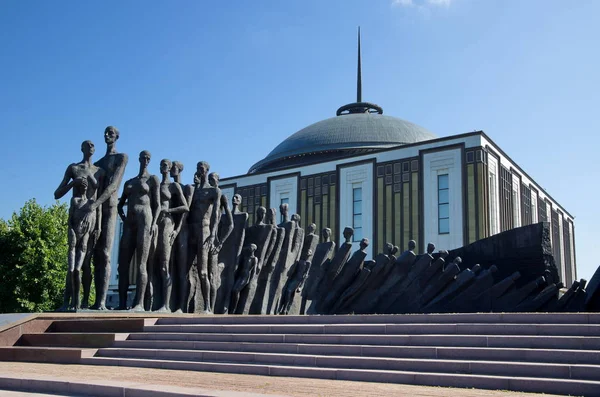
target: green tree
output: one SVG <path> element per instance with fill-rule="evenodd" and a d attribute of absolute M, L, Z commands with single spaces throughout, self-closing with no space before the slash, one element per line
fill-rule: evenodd
<path fill-rule="evenodd" d="M 20 209 L 19 214 L 15 212 L 9 220 L 0 219 L 0 281 L 0 312 L 28 312 L 53 311 L 61 305 L 63 297 L 67 267 L 67 232 L 68 210 L 67 204 L 56 203 L 48 207 L 42 207 L 32 198 Z"/>

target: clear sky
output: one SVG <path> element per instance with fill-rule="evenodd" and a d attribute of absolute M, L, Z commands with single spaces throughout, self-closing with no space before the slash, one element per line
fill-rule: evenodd
<path fill-rule="evenodd" d="M 151 169 L 158 174 L 160 158 L 177 159 L 185 163 L 184 180 L 191 183 L 196 161 L 205 160 L 223 177 L 243 174 L 289 135 L 314 122 L 333 116 L 339 106 L 354 101 L 356 93 L 356 27 L 362 26 L 363 99 L 381 105 L 385 113 L 420 124 L 440 137 L 482 129 L 575 217 L 578 275 L 589 279 L 599 263 L 594 246 L 598 241 L 599 204 L 598 170 L 600 83 L 600 22 L 600 0 L 434 0 L 174 1 L 53 1 L 3 0 L 0 5 L 0 148 L 7 172 L 0 199 L 0 217 L 7 218 L 30 197 L 45 205 L 53 203 L 53 193 L 69 163 L 81 160 L 80 143 L 89 138 L 97 144 L 96 160 L 104 154 L 103 131 L 106 125 L 116 125 L 122 133 L 117 148 L 131 157 L 125 178 L 134 177 L 138 170 L 137 155 L 143 148 L 152 151 Z"/>

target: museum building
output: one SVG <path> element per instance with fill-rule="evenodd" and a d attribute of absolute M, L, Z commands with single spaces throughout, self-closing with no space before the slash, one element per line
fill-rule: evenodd
<path fill-rule="evenodd" d="M 335 242 L 343 241 L 343 229 L 348 226 L 354 228 L 353 249 L 358 249 L 361 238 L 369 238 L 367 258 L 373 258 L 389 242 L 405 250 L 410 239 L 416 241 L 418 254 L 423 252 L 430 241 L 439 249 L 451 250 L 507 230 L 539 222 L 550 222 L 551 241 L 554 259 L 564 285 L 570 286 L 576 278 L 574 218 L 482 131 L 439 137 L 422 127 L 407 121 L 384 114 L 380 106 L 362 101 L 360 38 L 358 48 L 357 101 L 339 108 L 335 116 L 312 124 L 291 135 L 277 146 L 263 159 L 252 165 L 246 174 L 221 179 L 220 188 L 230 203 L 234 193 L 242 196 L 241 211 L 247 212 L 249 225 L 253 224 L 256 207 L 279 208 L 280 204 L 287 202 L 290 214 L 300 214 L 302 228 L 314 222 L 318 230 L 329 226 Z M 111 290 L 109 300 L 115 300 L 118 281 L 118 243 L 112 254 Z M 122 232 L 121 223 L 116 231 L 117 242 Z M 132 270 L 130 277 L 133 285 L 136 276 Z"/>
<path fill-rule="evenodd" d="M 263 159 L 254 164 L 245 175 L 221 179 L 221 191 L 230 199 L 236 193 L 242 196 L 242 211 L 248 212 L 251 225 L 256 207 L 278 208 L 281 203 L 288 203 L 290 214 L 296 213 L 301 216 L 303 228 L 313 222 L 319 230 L 329 226 L 336 242 L 343 241 L 342 233 L 345 226 L 353 227 L 355 246 L 364 236 L 370 240 L 367 257 L 372 258 L 389 242 L 405 250 L 409 240 L 416 240 L 418 252 L 424 252 L 427 243 L 432 242 L 439 249 L 453 249 L 510 229 L 539 222 L 550 222 L 553 254 L 563 283 L 569 286 L 576 278 L 573 217 L 482 131 L 439 137 L 422 127 L 407 121 L 383 114 L 383 109 L 377 105 L 361 101 L 361 66 L 359 37 L 358 50 L 357 102 L 340 107 L 335 116 L 312 124 L 291 135 L 277 146 Z"/>

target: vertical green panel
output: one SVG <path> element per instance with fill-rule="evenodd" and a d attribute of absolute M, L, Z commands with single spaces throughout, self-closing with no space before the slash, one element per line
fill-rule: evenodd
<path fill-rule="evenodd" d="M 309 197 L 308 200 L 308 215 L 306 220 L 307 224 L 313 223 L 317 223 L 314 221 L 313 212 L 313 197 Z"/>
<path fill-rule="evenodd" d="M 329 218 L 329 195 L 325 195 L 323 196 L 322 197 L 322 210 L 323 212 L 322 223 L 320 227 L 321 228 L 317 228 L 317 232 L 324 228 L 329 227 L 331 227 L 332 222 Z"/>
<path fill-rule="evenodd" d="M 402 241 L 401 242 L 402 236 L 401 211 L 401 193 L 394 193 L 394 206 L 395 210 L 393 215 L 395 232 L 394 233 L 394 240 L 392 243 L 395 245 L 401 245 Z"/>
<path fill-rule="evenodd" d="M 384 182 L 383 178 L 378 178 L 377 185 L 377 243 L 376 245 L 378 253 L 383 251 L 384 229 L 384 220 L 383 222 L 384 214 Z"/>
<path fill-rule="evenodd" d="M 261 199 L 261 206 L 265 207 L 266 209 L 266 196 L 262 196 Z"/>
<path fill-rule="evenodd" d="M 302 217 L 304 217 L 306 213 L 307 199 L 307 194 L 306 190 L 302 190 L 301 192 L 301 196 L 298 215 L 299 214 L 302 218 L 300 219 L 305 219 Z M 307 218 L 306 221 L 308 225 L 310 223 Z"/>
<path fill-rule="evenodd" d="M 416 243 L 417 251 L 419 248 L 419 181 L 418 172 L 413 172 L 412 175 L 411 187 L 412 191 L 411 199 L 412 203 L 412 231 L 411 229 L 412 238 Z"/>
<path fill-rule="evenodd" d="M 315 207 L 315 214 L 314 221 L 310 223 L 315 223 L 316 227 L 317 226 L 316 230 L 320 230 L 321 224 L 320 218 L 321 212 L 321 204 L 316 204 Z"/>
<path fill-rule="evenodd" d="M 331 224 L 327 226 L 332 229 L 332 233 L 333 239 L 335 242 L 338 238 L 337 231 L 336 223 L 337 225 L 337 220 L 336 216 L 337 212 L 336 207 L 338 203 L 336 196 L 336 185 L 330 185 L 330 198 L 331 196 L 330 203 L 330 214 Z"/>
<path fill-rule="evenodd" d="M 474 164 L 467 164 L 467 184 L 468 222 L 468 242 L 471 243 L 476 241 L 476 222 L 475 215 L 476 207 L 475 190 L 475 186 Z"/>
<path fill-rule="evenodd" d="M 392 234 L 393 226 L 393 220 L 392 197 L 392 186 L 388 184 L 385 188 L 386 198 L 386 208 L 384 217 L 385 223 L 385 238 L 382 243 L 388 242 L 393 243 L 393 238 Z M 383 250 L 383 246 L 382 248 L 381 253 Z"/>
<path fill-rule="evenodd" d="M 403 195 L 403 204 L 402 202 L 403 218 L 402 222 L 403 224 L 403 236 L 402 245 L 399 250 L 402 252 L 407 249 L 408 242 L 411 238 L 410 229 L 410 183 L 406 182 L 407 183 L 403 183 L 402 189 Z"/>
<path fill-rule="evenodd" d="M 478 203 L 477 207 L 477 211 L 479 215 L 479 234 L 476 239 L 481 239 L 487 237 L 487 210 L 485 204 L 485 180 L 484 163 L 477 163 L 477 180 L 478 184 L 477 199 Z"/>

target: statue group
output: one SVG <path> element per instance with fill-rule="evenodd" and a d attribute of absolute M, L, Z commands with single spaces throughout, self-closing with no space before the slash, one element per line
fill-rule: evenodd
<path fill-rule="evenodd" d="M 104 137 L 107 148 L 105 156 L 93 163 L 94 145 L 90 140 L 82 143 L 83 160 L 68 166 L 61 184 L 55 192 L 55 198 L 60 198 L 72 190 L 68 226 L 68 267 L 63 310 L 78 310 L 85 308 L 105 310 L 111 266 L 110 261 L 118 215 L 123 223 L 123 232 L 119 244 L 118 270 L 119 310 L 173 312 L 195 312 L 241 314 L 282 314 L 294 309 L 293 301 L 308 276 L 314 253 L 322 263 L 334 253 L 328 229 L 323 232 L 324 242 L 319 246 L 314 224 L 303 231 L 299 214 L 289 216 L 287 203 L 280 206 L 282 223 L 276 224 L 276 210 L 257 207 L 254 225 L 248 225 L 248 214 L 240 210 L 241 196 L 233 195 L 231 206 L 219 188 L 219 174 L 209 172 L 209 163 L 198 161 L 192 184 L 184 185 L 181 180 L 183 163 L 163 159 L 160 163 L 160 178 L 149 171 L 151 155 L 146 149 L 139 154 L 139 174 L 124 183 L 121 197 L 118 193 L 129 156 L 117 152 L 116 145 L 119 135 L 117 128 L 110 126 L 105 129 Z M 128 305 L 131 266 L 135 266 L 135 296 L 132 304 Z M 95 282 L 96 300 L 90 307 L 89 300 L 92 278 Z"/>
<path fill-rule="evenodd" d="M 346 227 L 343 232 L 344 242 L 336 246 L 327 227 L 318 237 L 314 223 L 303 230 L 299 214 L 288 214 L 288 204 L 279 206 L 281 222 L 276 224 L 277 210 L 260 206 L 256 209 L 254 224 L 248 225 L 248 214 L 240 210 L 241 195 L 233 195 L 231 206 L 219 188 L 219 176 L 203 161 L 198 162 L 192 184 L 184 185 L 181 178 L 184 167 L 179 161 L 160 160 L 160 178 L 149 171 L 151 156 L 145 149 L 139 154 L 139 174 L 125 183 L 120 198 L 118 192 L 128 161 L 128 156 L 115 150 L 120 131 L 109 125 L 103 134 L 107 148 L 105 156 L 93 164 L 94 144 L 85 140 L 81 146 L 83 160 L 68 166 L 63 179 L 54 194 L 57 199 L 72 191 L 68 224 L 68 267 L 63 310 L 77 310 L 88 307 L 92 278 L 95 283 L 96 297 L 91 309 L 105 310 L 117 216 L 123 221 L 123 231 L 119 244 L 118 271 L 119 309 L 132 311 L 195 312 L 222 314 L 349 314 L 494 311 L 579 311 L 598 304 L 600 269 L 592 282 L 591 293 L 586 292 L 586 280 L 573 283 L 568 292 L 559 297 L 558 290 L 562 287 L 553 261 L 541 255 L 543 274 L 523 281 L 519 270 L 495 280 L 497 258 L 491 258 L 472 253 L 490 251 L 488 246 L 516 239 L 524 233 L 532 234 L 532 253 L 538 238 L 542 252 L 548 252 L 549 225 L 541 223 L 505 232 L 465 247 L 471 267 L 466 266 L 458 255 L 442 250 L 435 254 L 434 244 L 428 244 L 426 252 L 418 255 L 415 242 L 410 240 L 406 252 L 389 243 L 373 260 L 366 260 L 367 238 L 356 242 L 359 248 L 353 253 L 353 228 Z M 135 284 L 135 296 L 129 305 L 130 284 Z M 525 255 L 524 268 L 531 268 L 531 255 Z M 473 261 L 483 259 L 486 269 Z M 512 264 L 520 261 L 509 255 Z"/>

